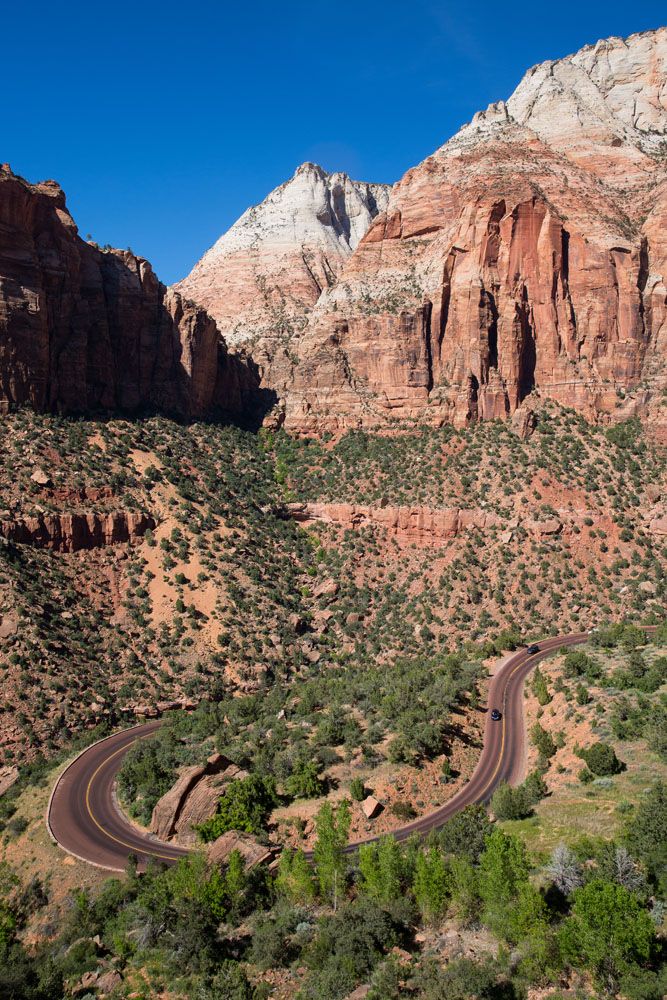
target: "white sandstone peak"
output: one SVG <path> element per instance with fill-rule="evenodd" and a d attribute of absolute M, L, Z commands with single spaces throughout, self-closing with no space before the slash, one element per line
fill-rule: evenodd
<path fill-rule="evenodd" d="M 212 246 L 177 288 L 202 305 L 213 315 L 226 339 L 233 344 L 257 342 L 267 329 L 275 330 L 278 325 L 292 335 L 323 290 L 331 285 L 379 212 L 383 211 L 388 201 L 390 186 L 355 181 L 343 172 L 329 173 L 317 164 L 306 162 L 298 167 L 292 177 L 271 192 L 261 203 L 246 210 L 236 223 Z"/>
<path fill-rule="evenodd" d="M 385 207 L 388 197 L 388 186 L 355 182 L 342 172 L 329 174 L 316 164 L 306 162 L 297 168 L 292 178 L 275 189 L 258 205 L 248 208 L 241 217 L 214 245 L 202 259 L 198 267 L 210 258 L 214 259 L 230 251 L 267 242 L 280 245 L 318 247 L 347 251 L 355 249 L 376 214 Z"/>
<path fill-rule="evenodd" d="M 510 123 L 528 128 L 547 144 L 577 159 L 594 157 L 596 148 L 623 147 L 635 163 L 637 155 L 659 153 L 665 150 L 667 135 L 667 27 L 622 38 L 612 37 L 584 47 L 573 55 L 541 63 L 528 70 L 509 100 L 497 102 L 475 116 L 470 124 L 463 127 L 454 140 L 454 148 L 491 135 Z"/>

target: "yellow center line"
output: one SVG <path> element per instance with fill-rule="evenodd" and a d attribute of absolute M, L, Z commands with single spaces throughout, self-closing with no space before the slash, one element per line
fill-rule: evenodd
<path fill-rule="evenodd" d="M 493 783 L 501 766 L 504 752 L 506 732 L 505 719 L 505 714 L 507 690 L 507 686 L 510 680 L 519 669 L 527 664 L 536 654 L 531 654 L 519 662 L 510 672 L 507 678 L 503 694 L 502 717 L 501 744 L 500 751 L 494 772 L 480 793 L 480 796 L 484 796 Z M 542 648 L 540 652 L 551 651 L 558 646 L 550 647 L 548 649 Z M 465 788 L 461 790 L 461 794 Z"/>
<path fill-rule="evenodd" d="M 96 827 L 107 837 L 116 843 L 126 848 L 135 853 L 145 853 L 155 857 L 170 861 L 177 860 L 177 856 L 164 854 L 155 851 L 140 848 L 117 837 L 108 830 L 99 822 L 92 809 L 90 799 L 90 794 L 93 783 L 102 769 L 112 760 L 120 754 L 128 750 L 131 744 L 122 746 L 109 756 L 105 758 L 93 773 L 87 785 L 85 797 L 86 808 L 89 815 Z M 137 736 L 133 743 L 142 738 Z"/>
<path fill-rule="evenodd" d="M 90 794 L 93 783 L 103 768 L 118 755 L 129 750 L 132 743 L 119 748 L 101 762 L 93 773 L 87 785 L 85 799 L 87 812 L 95 825 L 105 836 L 121 846 L 133 852 L 143 853 L 170 861 L 178 860 L 178 856 L 163 854 L 153 850 L 140 848 L 117 837 L 109 831 L 99 822 L 92 809 L 90 801 Z M 520 662 L 509 672 L 503 693 L 503 708 L 500 753 L 493 773 L 479 795 L 484 796 L 495 780 L 502 763 L 506 739 L 506 723 L 505 714 L 507 690 L 507 685 L 516 672 L 530 661 L 535 654 L 531 654 Z M 540 652 L 551 651 L 551 647 L 547 650 L 541 648 Z M 136 737 L 133 743 L 139 739 L 147 737 Z M 463 788 L 458 794 L 463 794 Z"/>

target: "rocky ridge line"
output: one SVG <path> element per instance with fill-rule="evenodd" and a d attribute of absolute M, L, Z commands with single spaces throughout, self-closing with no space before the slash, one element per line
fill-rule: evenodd
<path fill-rule="evenodd" d="M 552 398 L 604 423 L 639 414 L 667 439 L 667 416 L 660 400 L 667 385 L 667 147 L 667 28 L 624 39 L 607 39 L 568 58 L 545 63 L 529 71 L 508 101 L 495 104 L 394 185 L 386 211 L 376 219 L 332 287 L 322 293 L 299 344 L 299 357 L 285 392 L 287 428 L 300 433 L 340 432 L 352 427 L 384 428 L 411 421 L 462 425 L 477 419 L 507 418 L 532 394 Z"/>

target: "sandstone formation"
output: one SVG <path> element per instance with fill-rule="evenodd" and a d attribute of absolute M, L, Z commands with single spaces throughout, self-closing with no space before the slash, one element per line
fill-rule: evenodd
<path fill-rule="evenodd" d="M 375 524 L 400 543 L 429 547 L 454 538 L 471 527 L 486 530 L 501 527 L 506 523 L 494 513 L 479 510 L 451 509 L 434 509 L 421 507 L 369 506 L 345 503 L 324 503 L 310 502 L 288 504 L 288 510 L 293 518 L 304 525 L 320 522 L 336 524 L 349 529 L 356 529 Z"/>
<path fill-rule="evenodd" d="M 147 530 L 155 529 L 156 523 L 150 514 L 123 511 L 106 513 L 41 513 L 16 519 L 0 521 L 0 537 L 15 543 L 31 545 L 61 552 L 73 552 L 135 541 L 143 536 Z"/>
<path fill-rule="evenodd" d="M 110 411 L 133 412 L 151 408 L 186 417 L 199 417 L 218 410 L 244 413 L 258 403 L 255 366 L 242 357 L 229 354 L 213 319 L 202 309 L 160 283 L 146 260 L 126 250 L 103 250 L 82 240 L 67 209 L 63 191 L 52 180 L 34 186 L 13 174 L 7 164 L 0 167 L 0 412 L 26 403 L 37 409 L 71 413 Z"/>
<path fill-rule="evenodd" d="M 665 434 L 667 419 L 661 401 L 667 346 L 667 28 L 622 39 L 611 38 L 565 58 L 530 69 L 509 101 L 494 104 L 401 180 L 331 288 L 323 290 L 299 345 L 299 359 L 286 393 L 286 427 L 304 433 L 423 420 L 435 425 L 509 416 L 534 393 L 580 409 L 590 419 L 617 420 L 639 412 Z"/>
<path fill-rule="evenodd" d="M 207 855 L 210 862 L 223 865 L 227 864 L 233 851 L 238 851 L 241 855 L 247 868 L 267 862 L 273 857 L 275 850 L 261 843 L 250 834 L 233 831 L 228 831 L 208 846 Z"/>
<path fill-rule="evenodd" d="M 176 288 L 199 303 L 215 318 L 227 344 L 247 346 L 269 385 L 284 385 L 291 370 L 293 351 L 310 311 L 324 290 L 332 286 L 345 263 L 377 215 L 387 206 L 389 186 L 352 181 L 345 173 L 328 173 L 314 163 L 303 163 L 291 179 L 273 191 L 260 205 L 249 208 L 206 254 Z"/>
<path fill-rule="evenodd" d="M 197 839 L 196 827 L 215 813 L 218 801 L 230 781 L 246 777 L 247 773 L 222 755 L 215 752 L 204 765 L 195 765 L 184 769 L 176 782 L 155 805 L 152 816 L 150 829 L 161 841 L 173 838 L 185 845 L 193 845 Z"/>
<path fill-rule="evenodd" d="M 587 522 L 597 524 L 602 520 L 594 511 L 586 510 L 560 509 L 550 516 L 514 516 L 509 520 L 493 512 L 480 509 L 412 507 L 319 502 L 289 503 L 287 509 L 290 516 L 306 527 L 317 522 L 336 525 L 345 530 L 356 530 L 370 526 L 377 526 L 400 545 L 414 545 L 420 548 L 437 547 L 469 530 L 476 530 L 489 535 L 498 531 L 497 538 L 503 545 L 511 542 L 514 532 L 520 529 L 531 535 L 546 538 L 579 531 Z M 667 533 L 667 521 L 661 509 L 656 509 L 648 514 L 649 528 L 654 534 Z"/>

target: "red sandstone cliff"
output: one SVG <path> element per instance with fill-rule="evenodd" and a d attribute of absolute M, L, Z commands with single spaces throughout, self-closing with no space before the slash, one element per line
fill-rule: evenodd
<path fill-rule="evenodd" d="M 63 191 L 52 181 L 32 186 L 3 166 L 0 170 L 0 409 L 28 403 L 38 409 L 65 412 L 136 411 L 147 407 L 193 418 L 217 409 L 239 413 L 252 406 L 258 381 L 252 364 L 228 352 L 213 319 L 203 310 L 159 282 L 147 261 L 127 251 L 103 250 L 82 240 L 66 207 Z"/>
<path fill-rule="evenodd" d="M 322 293 L 299 346 L 299 358 L 286 393 L 286 427 L 300 432 L 334 431 L 353 426 L 388 426 L 408 419 L 457 423 L 510 415 L 531 392 L 558 400 L 596 419 L 616 419 L 638 412 L 667 431 L 665 408 L 659 406 L 666 382 L 667 319 L 667 28 L 622 39 L 611 39 L 530 71 L 507 103 L 495 104 L 394 186 L 387 210 L 376 219 L 330 290 Z"/>
<path fill-rule="evenodd" d="M 42 513 L 17 519 L 0 521 L 0 537 L 19 544 L 26 544 L 62 552 L 70 552 L 135 541 L 157 525 L 154 519 L 150 514 L 122 511 L 102 513 Z"/>

